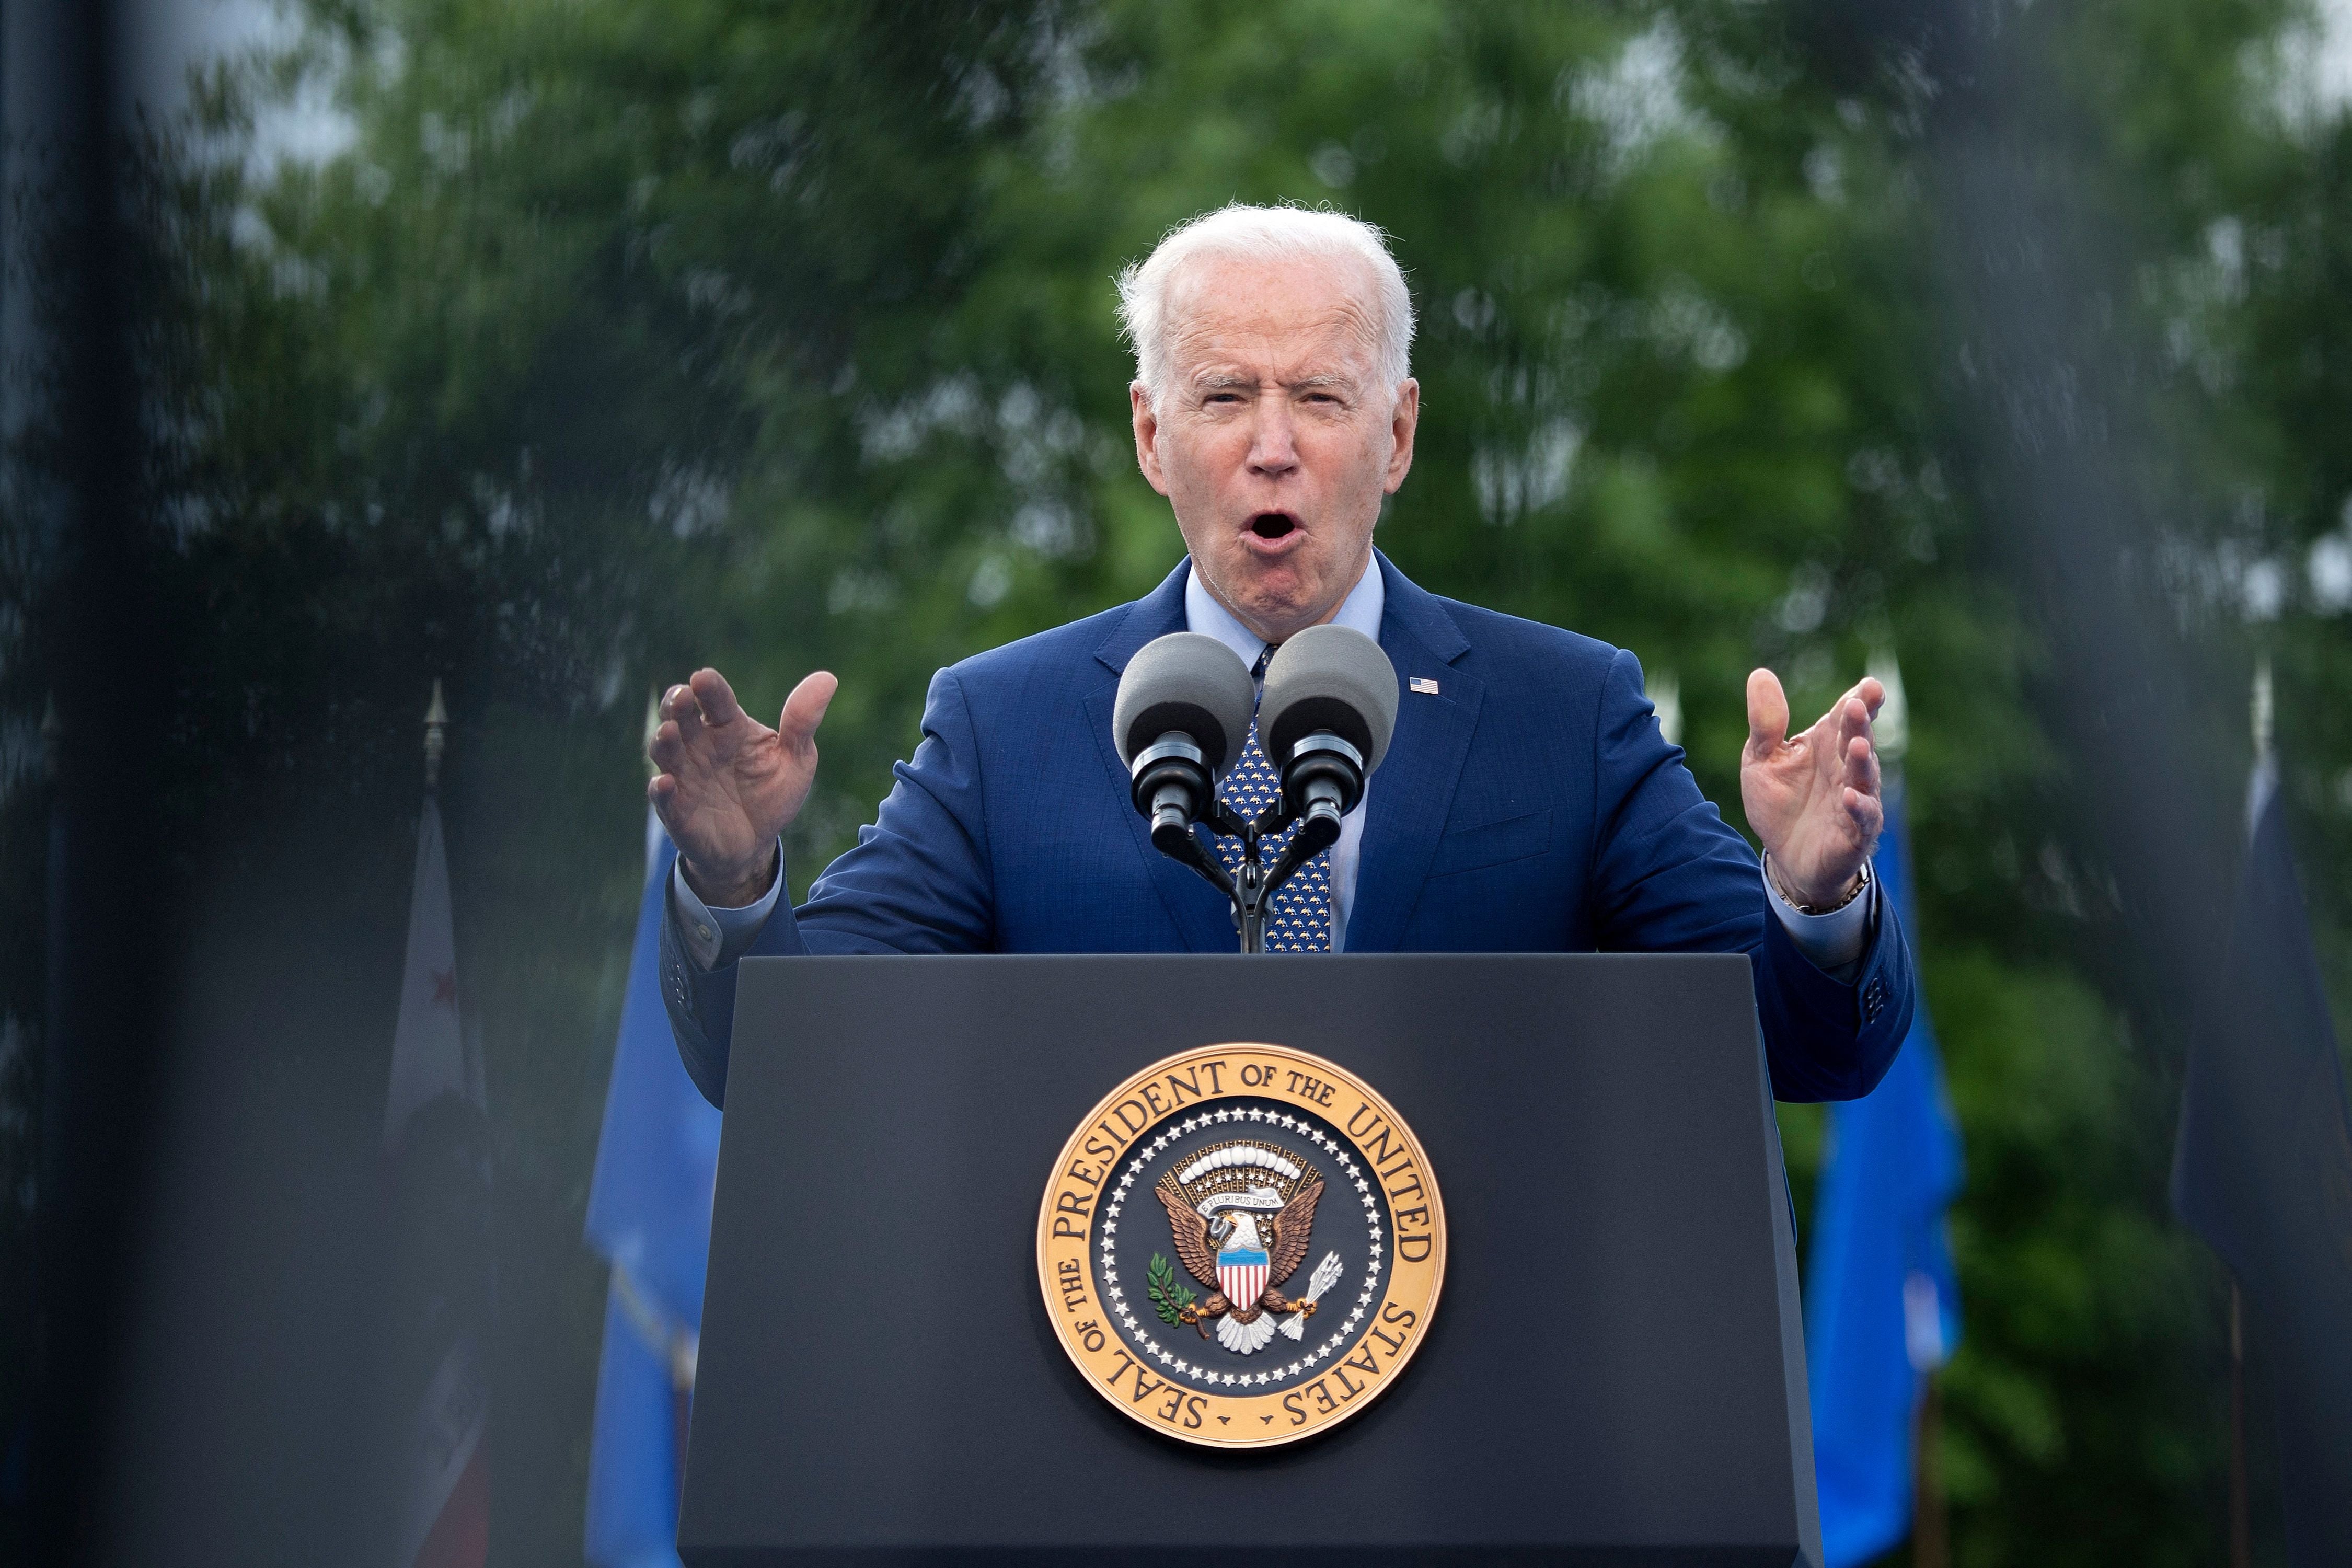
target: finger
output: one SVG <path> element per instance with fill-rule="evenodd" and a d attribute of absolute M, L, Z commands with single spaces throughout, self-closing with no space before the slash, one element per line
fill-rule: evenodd
<path fill-rule="evenodd" d="M 1858 736 L 1874 742 L 1874 729 L 1872 711 L 1865 700 L 1858 692 L 1844 699 L 1842 704 L 1841 729 L 1846 739 Z"/>
<path fill-rule="evenodd" d="M 665 695 L 659 709 L 667 730 L 673 731 L 673 739 L 680 743 L 701 730 L 703 723 L 701 706 L 690 685 L 680 684 L 671 687 Z"/>
<path fill-rule="evenodd" d="M 742 716 L 743 711 L 729 682 L 715 668 L 706 668 L 695 672 L 689 681 L 696 698 L 701 705 L 706 721 L 715 726 L 726 724 Z"/>
<path fill-rule="evenodd" d="M 1865 704 L 1868 716 L 1874 720 L 1886 700 L 1887 692 L 1883 683 L 1874 677 L 1865 677 L 1853 689 L 1853 694 Z"/>
<path fill-rule="evenodd" d="M 1884 825 L 1883 805 L 1875 798 L 1848 787 L 1843 795 L 1845 809 L 1859 833 L 1861 842 L 1866 854 L 1874 846 Z"/>
<path fill-rule="evenodd" d="M 673 774 L 662 772 L 648 781 L 646 794 L 648 801 L 664 828 L 674 843 L 679 841 L 683 823 L 680 816 L 687 809 L 679 798 L 678 782 Z"/>
<path fill-rule="evenodd" d="M 670 685 L 663 693 L 658 709 L 658 717 L 664 720 L 677 719 L 682 713 L 695 710 L 698 706 L 690 686 L 682 683 Z"/>
<path fill-rule="evenodd" d="M 679 722 L 667 719 L 656 729 L 648 742 L 647 754 L 656 768 L 665 773 L 674 773 L 685 755 Z"/>
<path fill-rule="evenodd" d="M 1744 753 L 1748 760 L 1761 760 L 1779 749 L 1784 743 L 1789 718 L 1787 697 L 1776 675 L 1769 668 L 1753 669 L 1748 679 L 1747 699 L 1750 733 Z"/>
<path fill-rule="evenodd" d="M 790 694 L 780 715 L 778 732 L 787 742 L 797 746 L 809 743 L 838 689 L 838 679 L 829 671 L 818 670 L 804 678 Z"/>
<path fill-rule="evenodd" d="M 1834 754 L 1843 756 L 1843 742 L 1853 731 L 1853 725 L 1857 722 L 1866 725 L 1874 710 L 1868 700 L 1868 689 L 1874 682 L 1859 682 L 1837 699 L 1817 721 L 1814 729 L 1825 734 L 1835 732 L 1840 743 Z"/>
<path fill-rule="evenodd" d="M 1845 784 L 1850 787 L 1874 797 L 1880 794 L 1881 770 L 1874 744 L 1866 738 L 1858 737 L 1848 742 Z"/>

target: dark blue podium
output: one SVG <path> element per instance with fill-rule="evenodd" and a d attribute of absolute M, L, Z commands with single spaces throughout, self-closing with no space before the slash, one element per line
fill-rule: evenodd
<path fill-rule="evenodd" d="M 1793 1234 L 1746 958 L 1735 955 L 760 958 L 742 966 L 679 1544 L 690 1565 L 940 1563 L 1198 1564 L 1239 1552 L 1274 1563 L 1818 1564 L 1820 1558 Z M 1176 1051 L 1220 1041 L 1269 1041 L 1324 1056 L 1373 1085 L 1417 1132 L 1443 1193 L 1450 1233 L 1443 1300 L 1416 1357 L 1381 1400 L 1324 1437 L 1236 1455 L 1182 1447 L 1127 1419 L 1085 1384 L 1056 1341 L 1040 1296 L 1033 1239 L 1055 1156 L 1091 1106 L 1127 1075 Z"/>

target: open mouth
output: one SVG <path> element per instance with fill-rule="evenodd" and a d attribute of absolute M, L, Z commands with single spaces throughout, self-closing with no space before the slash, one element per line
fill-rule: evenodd
<path fill-rule="evenodd" d="M 1287 514 L 1277 512 L 1265 512 L 1254 517 L 1249 523 L 1249 530 L 1258 538 L 1270 542 L 1279 541 L 1290 535 L 1298 526 L 1297 521 Z"/>

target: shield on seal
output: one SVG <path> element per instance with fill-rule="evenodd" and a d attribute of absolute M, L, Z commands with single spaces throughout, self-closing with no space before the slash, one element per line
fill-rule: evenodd
<path fill-rule="evenodd" d="M 1255 1304 L 1266 1287 L 1270 1256 L 1264 1249 L 1229 1249 L 1219 1251 L 1216 1261 L 1216 1270 L 1221 1289 L 1235 1308 L 1245 1310 Z"/>

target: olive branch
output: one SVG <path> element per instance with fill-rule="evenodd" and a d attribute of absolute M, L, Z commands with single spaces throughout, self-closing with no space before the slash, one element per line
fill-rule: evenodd
<path fill-rule="evenodd" d="M 1172 1267 L 1161 1254 L 1154 1253 L 1148 1268 L 1148 1293 L 1156 1312 L 1162 1321 L 1172 1327 L 1182 1322 L 1181 1312 L 1197 1300 L 1196 1294 L 1179 1280 Z"/>

